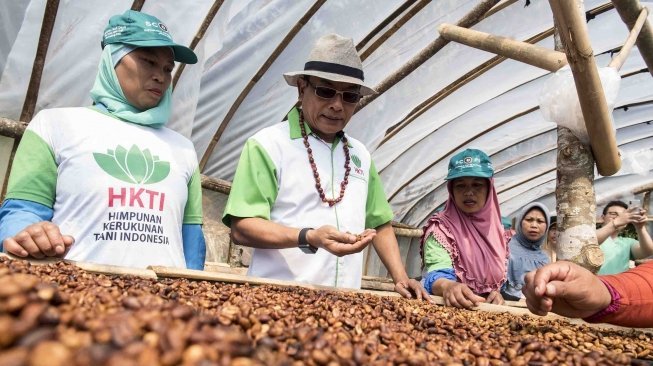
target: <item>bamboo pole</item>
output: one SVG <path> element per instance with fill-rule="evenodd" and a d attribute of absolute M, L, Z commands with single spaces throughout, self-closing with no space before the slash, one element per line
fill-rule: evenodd
<path fill-rule="evenodd" d="M 407 0 L 387 17 L 373 29 L 356 45 L 356 50 L 360 52 L 363 48 L 387 26 L 395 19 L 416 3 L 417 0 Z"/>
<path fill-rule="evenodd" d="M 18 121 L 14 121 L 8 118 L 0 117 L 0 135 L 16 139 L 20 139 L 28 125 L 27 122 Z"/>
<path fill-rule="evenodd" d="M 653 75 L 653 28 L 650 22 L 646 19 L 636 43 L 641 55 L 647 66 L 649 72 Z M 611 0 L 615 8 L 619 14 L 622 20 L 628 27 L 628 29 L 632 29 L 643 8 L 643 7 L 638 0 Z"/>
<path fill-rule="evenodd" d="M 45 8 L 45 12 L 38 42 L 37 50 L 28 87 L 26 96 L 20 118 L 21 121 L 30 121 L 34 113 L 39 91 L 42 74 L 52 33 L 57 15 L 59 4 L 59 0 L 48 0 Z"/>
<path fill-rule="evenodd" d="M 485 14 L 484 19 L 489 17 L 496 13 L 517 2 L 517 0 L 501 0 L 499 3 L 494 6 Z"/>
<path fill-rule="evenodd" d="M 620 70 L 629 55 L 632 48 L 637 40 L 640 33 L 644 24 L 647 20 L 648 12 L 647 8 L 643 8 L 636 22 L 633 26 L 628 36 L 618 55 L 610 62 L 608 66 Z"/>
<path fill-rule="evenodd" d="M 447 40 L 456 42 L 515 60 L 553 72 L 554 72 L 567 64 L 566 55 L 561 52 L 552 50 L 536 45 L 486 33 L 464 28 L 449 24 L 443 23 L 438 28 L 441 36 Z"/>
<path fill-rule="evenodd" d="M 362 98 L 357 107 L 356 112 L 362 109 L 374 100 L 380 95 L 402 80 L 429 59 L 436 53 L 449 43 L 443 37 L 439 37 L 423 49 L 403 66 L 387 77 L 374 87 L 378 93 Z M 465 28 L 469 28 L 476 24 L 480 21 L 487 11 L 500 1 L 498 0 L 483 0 L 477 5 L 456 24 Z"/>
<path fill-rule="evenodd" d="M 24 121 L 28 121 L 32 119 L 34 113 L 39 91 L 42 74 L 52 33 L 57 15 L 59 4 L 59 0 L 47 0 L 44 12 L 44 16 L 40 32 L 37 49 L 27 90 L 26 95 L 21 113 L 20 120 Z M 7 166 L 0 196 L 0 200 L 4 200 L 14 157 L 18 146 L 18 139 L 14 139 L 12 148 Z"/>
<path fill-rule="evenodd" d="M 327 0 L 317 0 L 314 4 L 299 21 L 295 24 L 252 78 L 241 92 L 234 103 L 232 105 L 210 141 L 199 163 L 200 171 L 203 171 L 220 138 L 238 109 L 246 97 L 256 84 L 282 52 L 290 43 L 308 21 L 320 8 Z"/>
<path fill-rule="evenodd" d="M 649 183 L 649 184 L 642 185 L 633 189 L 632 192 L 634 194 L 639 194 L 650 191 L 653 191 L 653 183 Z"/>
<path fill-rule="evenodd" d="M 145 2 L 145 0 L 133 0 L 132 7 L 131 5 L 131 10 L 138 11 L 140 12 Z"/>
<path fill-rule="evenodd" d="M 584 14 L 580 11 L 582 6 L 578 1 L 560 0 L 549 0 L 555 18 L 561 28 L 561 37 L 572 72 L 580 101 L 581 108 L 593 153 L 599 173 L 604 176 L 614 175 L 621 168 L 621 161 L 616 143 L 616 139 L 611 118 L 611 111 L 609 111 L 599 76 L 588 34 Z"/>
<path fill-rule="evenodd" d="M 221 193 L 229 195 L 231 187 L 231 182 L 220 179 L 207 176 L 202 174 L 201 177 L 201 182 L 202 188 Z"/>
<path fill-rule="evenodd" d="M 395 23 L 391 27 L 360 54 L 360 57 L 362 61 L 366 60 L 372 53 L 378 49 L 381 45 L 401 28 L 405 24 L 411 19 L 420 11 L 432 1 L 430 0 L 421 0 L 414 6 Z"/>
<path fill-rule="evenodd" d="M 394 221 L 391 222 L 391 223 L 393 227 L 399 228 L 410 229 L 418 229 L 418 228 L 411 225 L 408 225 L 400 222 Z"/>
<path fill-rule="evenodd" d="M 471 70 L 438 92 L 421 103 L 410 111 L 401 121 L 396 124 L 388 131 L 379 144 L 381 146 L 392 138 L 408 125 L 428 110 L 465 85 L 479 77 L 484 73 L 493 68 L 507 59 L 502 56 L 496 56 Z M 553 29 L 551 28 L 540 33 L 524 41 L 530 43 L 535 43 L 540 41 L 553 34 Z M 383 168 L 379 171 L 381 172 L 386 168 Z"/>
<path fill-rule="evenodd" d="M 410 229 L 393 227 L 394 232 L 396 236 L 408 237 L 415 238 L 420 238 L 424 232 L 420 229 Z"/>
<path fill-rule="evenodd" d="M 208 28 L 214 19 L 217 13 L 225 0 L 216 0 L 213 4 L 206 16 L 199 29 L 193 39 L 189 48 L 190 47 L 193 51 L 204 36 Z M 173 78 L 172 84 L 173 88 L 176 86 L 181 75 L 185 69 L 186 64 L 181 62 Z"/>

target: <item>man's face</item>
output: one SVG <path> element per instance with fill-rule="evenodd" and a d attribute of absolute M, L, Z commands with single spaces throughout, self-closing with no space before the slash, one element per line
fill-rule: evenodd
<path fill-rule="evenodd" d="M 356 108 L 357 102 L 346 102 L 353 96 L 351 93 L 358 94 L 360 86 L 348 83 L 332 81 L 315 77 L 309 77 L 308 81 L 302 78 L 298 79 L 297 84 L 301 103 L 305 121 L 309 124 L 311 130 L 324 140 L 329 142 L 333 141 L 336 133 L 343 130 L 351 118 Z M 330 91 L 328 90 L 319 88 L 326 88 L 338 91 L 333 97 L 329 98 L 322 97 Z M 342 92 L 348 93 L 344 96 Z M 316 87 L 318 90 L 316 95 Z"/>
<path fill-rule="evenodd" d="M 618 206 L 611 206 L 607 208 L 606 213 L 603 217 L 603 226 L 605 226 L 609 224 L 620 215 L 626 211 L 626 209 L 622 207 Z"/>

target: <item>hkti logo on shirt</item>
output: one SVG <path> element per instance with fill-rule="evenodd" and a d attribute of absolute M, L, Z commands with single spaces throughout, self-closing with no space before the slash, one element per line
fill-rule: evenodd
<path fill-rule="evenodd" d="M 117 179 L 125 182 L 140 185 L 154 184 L 165 179 L 170 174 L 170 163 L 159 159 L 158 155 L 153 155 L 148 148 L 142 150 L 137 146 L 133 144 L 129 150 L 119 145 L 114 149 L 108 149 L 106 154 L 102 153 L 92 153 L 96 162 L 104 172 Z M 165 193 L 147 189 L 139 189 L 122 187 L 118 188 L 109 187 L 108 198 L 108 207 L 121 206 L 138 207 L 163 210 L 165 198 Z"/>
<path fill-rule="evenodd" d="M 360 158 L 356 155 L 352 154 L 352 155 L 351 159 L 355 166 L 354 169 L 354 173 L 363 177 L 364 177 L 364 171 L 365 170 L 361 169 L 361 162 Z"/>

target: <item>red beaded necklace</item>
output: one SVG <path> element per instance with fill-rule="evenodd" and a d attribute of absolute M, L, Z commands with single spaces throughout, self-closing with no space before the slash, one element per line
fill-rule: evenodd
<path fill-rule="evenodd" d="M 300 111 L 300 115 L 299 122 L 304 143 L 307 150 L 309 163 L 310 163 L 315 181 L 315 186 L 322 202 L 328 203 L 330 207 L 335 205 L 343 199 L 346 187 L 348 183 L 348 178 L 350 171 L 350 158 L 347 138 L 342 131 L 338 132 L 336 136 L 341 138 L 345 157 L 345 173 L 343 181 L 340 184 L 340 194 L 338 198 L 334 199 L 327 199 L 323 190 L 316 165 L 313 157 L 308 138 L 304 125 L 303 111 Z"/>

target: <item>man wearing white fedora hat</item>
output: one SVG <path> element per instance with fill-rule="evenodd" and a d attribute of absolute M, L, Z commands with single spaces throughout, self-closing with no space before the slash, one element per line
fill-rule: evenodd
<path fill-rule="evenodd" d="M 419 282 L 408 278 L 400 257 L 397 240 L 390 222 L 393 215 L 370 154 L 363 144 L 343 132 L 362 96 L 376 92 L 365 84 L 361 61 L 352 40 L 331 33 L 318 39 L 303 70 L 284 74 L 287 84 L 297 87 L 301 108 L 294 108 L 288 115 L 288 121 L 265 128 L 249 138 L 242 152 L 222 221 L 231 228 L 233 241 L 255 248 L 248 274 L 253 276 L 297 281 L 321 285 L 360 289 L 363 270 L 363 249 L 372 244 L 394 280 L 395 290 L 405 297 L 430 299 Z"/>

